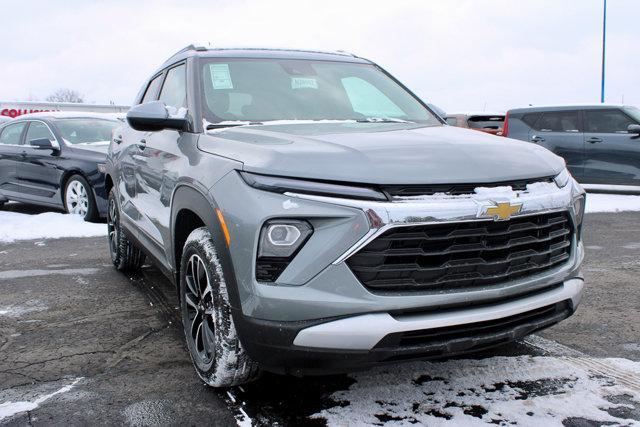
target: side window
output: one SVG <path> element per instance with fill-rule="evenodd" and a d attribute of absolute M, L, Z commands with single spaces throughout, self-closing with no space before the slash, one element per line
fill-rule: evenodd
<path fill-rule="evenodd" d="M 30 144 L 30 141 L 38 139 L 47 139 L 53 142 L 55 139 L 48 127 L 44 123 L 36 121 L 31 121 L 27 130 L 27 131 L 25 140 L 26 144 Z"/>
<path fill-rule="evenodd" d="M 537 130 L 545 132 L 580 132 L 579 119 L 579 115 L 578 111 L 557 111 L 553 112 L 549 112 L 543 113 L 542 118 L 537 122 L 536 129 Z"/>
<path fill-rule="evenodd" d="M 615 109 L 609 109 L 605 110 L 585 110 L 585 126 L 586 132 L 595 133 L 627 133 L 627 129 L 630 124 L 635 124 L 635 121 L 619 110 Z"/>
<path fill-rule="evenodd" d="M 401 117 L 406 114 L 383 93 L 370 83 L 358 77 L 347 77 L 342 79 L 343 86 L 352 105 L 353 111 L 368 117 Z"/>
<path fill-rule="evenodd" d="M 453 116 L 449 117 L 447 117 L 446 120 L 447 124 L 451 125 L 452 126 L 457 126 L 457 117 Z"/>
<path fill-rule="evenodd" d="M 182 64 L 171 69 L 167 72 L 165 80 L 161 90 L 159 100 L 164 102 L 166 105 L 176 107 L 186 107 L 186 68 L 184 64 Z"/>
<path fill-rule="evenodd" d="M 159 89 L 162 82 L 162 73 L 151 80 L 143 97 L 141 103 L 143 103 L 156 100 L 157 95 Z"/>
<path fill-rule="evenodd" d="M 521 120 L 531 128 L 535 128 L 536 123 L 540 117 L 542 113 L 528 113 L 523 115 Z"/>
<path fill-rule="evenodd" d="M 19 145 L 21 136 L 25 126 L 27 122 L 22 122 L 20 123 L 12 124 L 5 127 L 2 130 L 0 134 L 0 144 L 13 145 Z"/>

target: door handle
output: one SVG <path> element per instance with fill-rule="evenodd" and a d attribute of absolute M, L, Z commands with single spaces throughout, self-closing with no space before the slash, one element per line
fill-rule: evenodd
<path fill-rule="evenodd" d="M 592 137 L 587 139 L 587 142 L 592 143 L 597 143 L 602 142 L 604 141 L 600 138 L 596 137 Z"/>
<path fill-rule="evenodd" d="M 21 152 L 21 156 L 24 158 L 27 157 L 27 153 L 26 150 L 24 150 Z"/>
<path fill-rule="evenodd" d="M 123 143 L 122 142 L 122 135 L 118 135 L 113 137 L 113 142 L 117 144 Z"/>
<path fill-rule="evenodd" d="M 138 147 L 140 150 L 144 150 L 146 147 L 146 141 L 145 139 L 141 139 L 138 143 Z"/>
<path fill-rule="evenodd" d="M 543 142 L 546 140 L 542 137 L 537 135 L 535 135 L 531 137 L 531 141 L 534 142 Z"/>

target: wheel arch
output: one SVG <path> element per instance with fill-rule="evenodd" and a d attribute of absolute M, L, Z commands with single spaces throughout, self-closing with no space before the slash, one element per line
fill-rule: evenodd
<path fill-rule="evenodd" d="M 232 262 L 223 231 L 215 211 L 218 206 L 215 201 L 209 198 L 193 187 L 183 183 L 173 193 L 171 208 L 171 241 L 169 255 L 173 273 L 174 284 L 179 288 L 180 278 L 180 260 L 184 244 L 189 234 L 194 230 L 203 226 L 207 227 L 213 238 L 214 244 L 224 270 L 231 304 L 233 308 L 239 308 L 239 294 Z"/>

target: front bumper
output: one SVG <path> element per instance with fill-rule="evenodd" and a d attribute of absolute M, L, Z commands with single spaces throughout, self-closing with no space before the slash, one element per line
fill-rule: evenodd
<path fill-rule="evenodd" d="M 273 322 L 249 318 L 234 312 L 234 319 L 243 344 L 250 356 L 266 370 L 297 375 L 342 373 L 366 369 L 383 364 L 416 359 L 437 359 L 479 351 L 512 341 L 553 325 L 573 314 L 581 300 L 584 285 L 582 278 L 573 278 L 562 283 L 552 290 L 501 303 L 476 307 L 407 314 L 375 313 L 335 319 L 295 322 Z"/>

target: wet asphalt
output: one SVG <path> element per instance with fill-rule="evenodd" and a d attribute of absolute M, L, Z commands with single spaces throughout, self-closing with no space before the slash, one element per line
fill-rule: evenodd
<path fill-rule="evenodd" d="M 26 241 L 0 246 L 0 308 L 6 311 L 0 318 L 0 402 L 32 401 L 77 381 L 78 386 L 63 394 L 40 403 L 37 408 L 3 419 L 0 424 L 19 425 L 117 424 L 142 425 L 176 424 L 185 425 L 235 425 L 246 413 L 257 425 L 325 425 L 322 419 L 308 419 L 310 415 L 337 404 L 329 397 L 334 391 L 347 389 L 354 381 L 348 376 L 298 378 L 265 374 L 256 383 L 228 390 L 214 390 L 202 384 L 193 370 L 184 343 L 178 315 L 176 294 L 171 284 L 152 266 L 145 266 L 141 273 L 127 276 L 116 272 L 110 262 L 105 238 L 75 238 L 40 241 Z M 640 362 L 640 212 L 587 215 L 584 230 L 587 249 L 584 273 L 588 285 L 582 305 L 573 317 L 540 334 L 544 337 L 590 356 L 624 358 Z M 541 355 L 544 351 L 524 343 L 515 343 L 475 356 L 479 358 L 491 356 Z M 37 209 L 14 205 L 11 210 L 35 213 Z M 585 419 L 565 425 L 595 425 Z"/>

